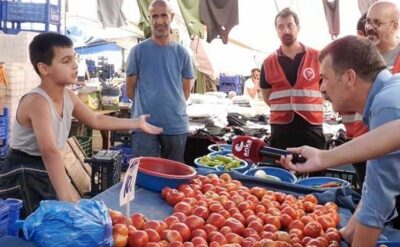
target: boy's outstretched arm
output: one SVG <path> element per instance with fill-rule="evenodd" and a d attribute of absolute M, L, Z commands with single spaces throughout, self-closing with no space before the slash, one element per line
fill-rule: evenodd
<path fill-rule="evenodd" d="M 127 130 L 140 129 L 147 133 L 156 135 L 162 133 L 162 128 L 157 127 L 148 123 L 146 120 L 150 115 L 143 115 L 137 118 L 132 119 L 122 118 L 118 118 L 95 113 L 84 104 L 76 95 L 69 91 L 74 104 L 73 116 L 78 120 L 93 129 L 102 130 Z"/>
<path fill-rule="evenodd" d="M 69 201 L 73 202 L 79 200 L 79 198 L 74 198 L 73 187 L 68 178 L 65 168 L 65 163 L 62 157 L 61 151 L 56 147 L 55 134 L 50 126 L 52 126 L 51 121 L 51 114 L 49 106 L 45 99 L 41 97 L 36 97 L 32 103 L 36 106 L 31 108 L 28 114 L 32 124 L 32 127 L 36 137 L 48 175 L 59 200 Z"/>

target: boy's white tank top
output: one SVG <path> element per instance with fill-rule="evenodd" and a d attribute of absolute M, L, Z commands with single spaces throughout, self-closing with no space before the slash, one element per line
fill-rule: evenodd
<path fill-rule="evenodd" d="M 27 93 L 23 95 L 21 99 L 27 95 L 35 93 L 40 95 L 44 97 L 48 103 L 50 107 L 52 119 L 51 126 L 49 126 L 53 131 L 57 148 L 61 150 L 63 149 L 67 141 L 71 126 L 72 115 L 73 109 L 73 103 L 71 99 L 67 90 L 64 90 L 64 95 L 63 110 L 62 117 L 58 115 L 52 100 L 45 91 L 38 87 L 36 87 Z M 22 151 L 30 155 L 37 156 L 41 156 L 41 154 L 35 134 L 32 128 L 28 128 L 23 126 L 16 119 L 14 122 L 10 140 L 10 148 Z"/>

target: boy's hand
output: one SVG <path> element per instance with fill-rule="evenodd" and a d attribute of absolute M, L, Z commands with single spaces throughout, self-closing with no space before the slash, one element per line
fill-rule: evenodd
<path fill-rule="evenodd" d="M 295 148 L 288 148 L 287 150 L 291 152 L 299 154 L 303 157 L 307 159 L 307 161 L 303 163 L 294 164 L 291 162 L 292 158 L 292 155 L 282 156 L 281 155 L 280 163 L 283 167 L 289 170 L 293 170 L 300 173 L 317 171 L 326 169 L 322 166 L 322 162 L 321 155 L 323 151 L 318 149 L 307 146 L 301 146 L 303 147 Z"/>
<path fill-rule="evenodd" d="M 139 124 L 139 128 L 143 131 L 149 134 L 153 134 L 155 135 L 160 134 L 163 130 L 162 128 L 158 127 L 155 126 L 150 124 L 145 120 L 151 116 L 148 114 L 144 115 L 142 115 L 138 117 Z"/>

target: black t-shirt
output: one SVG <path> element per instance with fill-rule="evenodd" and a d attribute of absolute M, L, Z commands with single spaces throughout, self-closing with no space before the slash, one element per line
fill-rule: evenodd
<path fill-rule="evenodd" d="M 298 71 L 300 67 L 303 58 L 305 54 L 305 51 L 301 52 L 296 55 L 294 59 L 292 59 L 284 54 L 280 48 L 277 52 L 278 56 L 278 61 L 283 70 L 286 77 L 289 83 L 294 86 L 297 80 Z M 288 126 L 291 127 L 295 126 L 300 128 L 305 127 L 315 127 L 321 125 L 313 125 L 308 122 L 299 115 L 295 113 L 293 121 Z M 271 85 L 266 81 L 265 75 L 264 66 L 261 66 L 260 77 L 260 88 L 265 89 L 270 89 Z"/>
<path fill-rule="evenodd" d="M 297 54 L 296 55 L 294 59 L 292 59 L 284 54 L 282 52 L 280 48 L 277 53 L 278 53 L 278 61 L 284 72 L 287 79 L 292 86 L 296 83 L 297 79 L 298 70 L 300 66 L 300 64 L 305 54 L 305 51 L 302 52 Z M 266 80 L 265 75 L 264 66 L 261 66 L 260 79 L 260 87 L 263 89 L 267 89 L 271 88 L 271 86 Z"/>

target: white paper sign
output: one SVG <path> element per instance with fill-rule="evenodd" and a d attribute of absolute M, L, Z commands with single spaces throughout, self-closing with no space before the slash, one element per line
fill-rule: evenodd
<path fill-rule="evenodd" d="M 140 161 L 140 158 L 134 158 L 136 159 L 131 159 L 129 162 L 129 166 L 126 172 L 120 192 L 120 206 L 121 206 L 128 203 L 129 202 L 134 199 L 135 193 L 135 186 L 137 174 L 138 169 Z"/>

